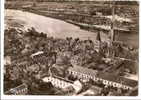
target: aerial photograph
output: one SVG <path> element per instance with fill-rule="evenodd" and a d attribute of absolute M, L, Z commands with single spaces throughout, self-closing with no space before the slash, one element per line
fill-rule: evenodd
<path fill-rule="evenodd" d="M 55 96 L 138 96 L 139 68 L 139 1 L 135 0 L 130 1 L 126 0 L 125 1 L 105 0 L 5 0 L 4 5 L 4 39 L 3 72 L 3 89 L 4 95 L 20 95 L 24 96 L 28 95 Z"/>

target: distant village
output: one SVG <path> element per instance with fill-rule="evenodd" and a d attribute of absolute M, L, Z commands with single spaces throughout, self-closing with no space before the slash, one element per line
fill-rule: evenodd
<path fill-rule="evenodd" d="M 23 30 L 19 28 L 19 24 L 12 26 L 10 23 L 10 19 L 7 26 L 4 31 L 4 95 L 51 95 L 74 96 L 138 96 L 138 46 L 138 30 L 139 25 L 138 20 L 138 3 L 134 2 L 132 6 L 130 2 L 128 5 L 121 5 L 120 3 L 114 2 L 103 1 L 104 7 L 98 1 L 91 4 L 88 2 L 83 3 L 82 0 L 79 5 L 75 2 L 68 3 L 63 1 L 59 2 L 41 1 L 35 1 L 18 2 L 15 6 L 13 1 L 8 0 L 5 4 L 6 9 L 12 9 L 26 11 L 44 16 L 62 20 L 66 22 L 80 27 L 81 29 L 93 32 L 96 38 L 92 39 L 87 38 L 85 40 L 78 37 L 76 38 L 72 37 L 58 38 L 52 36 L 48 36 L 48 33 L 43 32 L 39 32 L 33 27 Z M 108 36 L 103 39 L 102 34 L 106 34 Z M 108 9 L 107 5 L 111 5 Z"/>

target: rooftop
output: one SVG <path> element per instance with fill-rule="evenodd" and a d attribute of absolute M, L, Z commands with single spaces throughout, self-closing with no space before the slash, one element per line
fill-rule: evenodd
<path fill-rule="evenodd" d="M 107 80 L 114 82 L 121 83 L 128 86 L 133 87 L 137 86 L 138 82 L 138 81 L 130 79 L 123 77 L 115 75 L 111 73 L 105 73 L 107 72 L 102 73 L 104 72 L 99 72 L 97 76 L 97 77 Z"/>
<path fill-rule="evenodd" d="M 85 74 L 93 76 L 96 76 L 97 75 L 97 71 L 95 70 L 90 69 L 86 68 L 76 65 L 75 66 L 68 69 L 68 70 L 73 71 L 74 71 Z"/>

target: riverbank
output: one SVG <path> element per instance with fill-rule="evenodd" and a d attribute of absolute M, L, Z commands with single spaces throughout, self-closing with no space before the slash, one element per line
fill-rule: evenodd
<path fill-rule="evenodd" d="M 25 12 L 27 11 L 13 10 L 5 10 L 6 14 L 5 12 L 6 16 L 5 14 L 5 19 L 7 23 L 4 24 L 11 24 L 11 25 L 19 23 L 19 24 L 23 25 L 25 29 L 33 27 L 39 32 L 43 32 L 49 35 L 50 36 L 56 37 L 59 38 L 67 38 L 65 37 L 79 38 L 83 40 L 88 38 L 92 40 L 95 40 L 97 34 L 95 33 L 83 30 L 76 26 L 72 24 L 67 23 L 64 21 L 51 18 L 39 15 L 33 13 Z M 101 34 L 101 36 L 102 40 L 106 39 L 106 35 L 105 34 Z M 36 20 L 39 19 L 41 20 Z M 8 20 L 9 19 L 11 20 Z"/>
<path fill-rule="evenodd" d="M 77 24 L 71 23 L 72 24 L 76 25 L 74 26 L 78 26 L 82 29 L 80 30 L 85 30 L 86 34 L 88 30 L 91 34 L 97 35 L 95 34 L 99 31 L 103 31 L 101 32 L 106 34 L 103 35 L 105 35 L 109 33 L 109 29 L 107 32 L 107 26 L 105 31 L 105 26 L 107 23 L 108 29 L 110 25 L 111 25 L 109 20 L 110 20 L 111 17 L 107 17 L 109 18 L 103 20 L 103 17 L 101 20 L 100 17 L 93 17 L 95 18 L 91 17 L 96 15 L 95 14 L 96 12 L 100 12 L 104 15 L 109 13 L 110 9 L 109 7 L 104 8 L 106 7 L 104 6 L 100 6 L 100 4 L 84 3 L 70 2 L 72 3 L 64 2 L 31 2 L 27 1 L 25 2 L 21 2 L 17 1 L 15 2 L 9 1 L 11 2 L 6 2 L 5 7 L 6 8 L 10 8 L 15 9 L 22 10 L 34 13 L 39 15 L 48 17 L 61 20 L 70 23 L 68 20 L 75 22 Z M 117 5 L 116 8 L 117 15 L 121 17 L 122 18 L 131 18 L 134 22 L 130 24 L 129 23 L 125 23 L 125 26 L 123 23 L 117 25 L 122 25 L 119 27 L 121 28 L 117 27 L 118 29 L 122 29 L 121 31 L 117 32 L 116 36 L 116 40 L 124 42 L 137 48 L 139 47 L 139 38 L 138 30 L 139 32 L 138 25 L 139 27 L 138 18 L 138 5 Z M 90 9 L 91 7 L 95 9 L 92 10 Z M 81 25 L 79 24 L 80 22 L 81 24 Z M 88 35 L 87 39 L 89 37 Z M 111 15 L 106 15 L 109 16 Z M 129 31 L 124 31 L 127 30 Z M 76 5 L 77 3 L 77 7 Z M 117 22 L 115 23 L 117 24 Z M 103 27 L 104 25 L 104 29 Z M 88 11 L 85 11 L 86 10 Z M 78 36 L 79 38 L 79 35 Z"/>
<path fill-rule="evenodd" d="M 34 13 L 34 15 L 42 16 L 43 18 L 42 20 L 42 17 L 40 22 L 36 19 L 40 19 L 40 18 L 33 17 L 29 18 L 26 17 L 29 15 L 26 14 L 25 18 L 24 18 L 24 14 L 20 14 L 23 15 L 22 18 L 23 19 L 27 18 L 27 19 L 21 22 L 23 23 L 27 22 L 31 20 L 33 21 L 31 23 L 35 24 L 33 25 L 30 24 L 30 27 L 34 26 L 39 32 L 44 32 L 49 34 L 53 34 L 49 36 L 56 36 L 60 38 L 70 37 L 77 38 L 79 37 L 81 39 L 89 39 L 87 38 L 94 40 L 95 40 L 97 33 L 97 31 L 94 32 L 86 31 L 74 25 L 76 27 L 77 27 L 78 30 L 76 31 L 75 28 L 74 29 L 72 28 L 70 29 L 72 30 L 70 30 L 66 29 L 67 25 L 55 25 L 58 23 L 54 22 L 51 21 L 50 23 L 52 23 L 52 25 L 47 25 L 47 26 L 51 27 L 49 26 L 53 27 L 50 29 L 46 27 L 45 28 L 46 24 L 47 23 L 49 22 L 44 20 L 46 20 L 46 16 L 47 15 L 43 15 L 43 13 L 41 13 L 35 14 L 38 13 L 34 11 L 36 10 L 30 11 L 32 10 L 28 11 Z M 132 45 L 137 48 L 138 48 L 138 43 L 139 45 L 138 39 L 139 41 L 138 36 L 140 34 L 135 34 L 135 33 L 133 34 L 129 33 L 131 34 L 127 33 L 122 33 L 122 35 L 116 35 L 119 36 L 118 39 L 119 41 L 123 41 L 128 44 L 131 45 Z M 108 38 L 106 34 L 101 34 L 101 37 L 103 41 L 107 39 Z M 11 14 L 13 19 L 15 17 L 17 17 Z M 61 22 L 66 23 L 65 21 L 60 20 Z M 57 28 L 58 29 L 54 32 L 52 31 Z M 53 30 L 49 32 L 45 30 L 49 30 L 47 29 L 51 30 Z M 18 24 L 19 22 L 17 19 L 16 23 Z M 26 11 L 21 11 L 26 13 L 28 12 Z M 9 22 L 12 22 L 10 19 Z M 35 27 L 35 26 L 39 26 L 40 27 Z M 59 31 L 59 30 L 63 30 L 64 31 Z M 56 20 L 58 19 L 52 18 Z M 10 15 L 7 13 L 6 13 L 6 14 Z M 47 17 L 47 18 L 51 18 L 49 17 Z M 39 23 L 37 24 L 34 23 Z M 69 22 L 68 24 L 70 25 Z M 75 31 L 71 31 L 74 30 L 75 30 Z M 18 14 L 17 16 L 19 16 Z M 34 18 L 34 20 L 32 19 Z M 53 35 L 54 34 L 56 35 Z"/>

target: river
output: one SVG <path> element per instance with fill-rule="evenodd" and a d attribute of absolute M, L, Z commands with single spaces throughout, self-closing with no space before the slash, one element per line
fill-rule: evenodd
<path fill-rule="evenodd" d="M 78 38 L 78 37 L 83 40 L 88 38 L 92 40 L 95 40 L 96 36 L 96 33 L 87 31 L 81 29 L 77 26 L 74 25 L 61 20 L 56 19 L 48 17 L 43 16 L 28 12 L 17 10 L 12 10 L 8 9 L 6 10 L 5 11 L 5 25 L 6 29 L 8 27 L 14 27 L 23 28 L 21 29 L 25 30 L 29 28 L 33 27 L 39 32 L 43 32 L 47 34 L 49 35 L 47 36 L 51 36 L 59 38 L 64 38 L 69 37 Z M 101 34 L 102 40 L 105 40 L 105 37 L 108 37 L 104 34 Z"/>
<path fill-rule="evenodd" d="M 92 32 L 80 29 L 79 27 L 72 24 L 66 22 L 62 20 L 52 18 L 28 12 L 18 10 L 14 10 L 8 9 L 6 10 L 5 11 L 5 28 L 8 27 L 14 27 L 23 28 L 21 29 L 25 30 L 29 28 L 33 27 L 39 32 L 43 32 L 47 34 L 49 35 L 47 36 L 51 36 L 59 38 L 65 38 L 67 37 L 78 38 L 78 37 L 83 40 L 88 38 L 95 41 L 97 33 L 96 32 Z M 136 48 L 138 48 L 139 42 L 139 34 L 137 33 L 121 33 L 117 40 L 119 41 L 123 41 L 123 42 L 133 46 Z M 104 42 L 107 38 L 107 35 L 105 34 L 101 34 L 101 38 Z"/>

